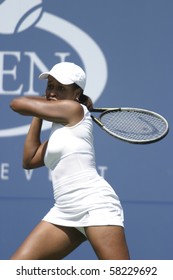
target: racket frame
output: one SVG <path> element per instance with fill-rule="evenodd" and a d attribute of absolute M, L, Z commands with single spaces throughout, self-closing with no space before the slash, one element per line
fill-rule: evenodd
<path fill-rule="evenodd" d="M 169 126 L 167 120 L 161 115 L 153 111 L 145 109 L 140 108 L 125 107 L 121 107 L 117 108 L 93 108 L 90 112 L 101 113 L 98 118 L 97 118 L 91 114 L 91 117 L 96 124 L 98 125 L 109 134 L 112 135 L 112 136 L 124 141 L 127 142 L 135 144 L 147 144 L 156 142 L 162 139 L 168 134 L 169 130 Z M 125 137 L 118 135 L 112 132 L 104 126 L 104 125 L 101 121 L 101 116 L 110 111 L 115 111 L 119 112 L 124 111 L 131 111 L 145 113 L 149 115 L 152 115 L 162 120 L 165 124 L 165 132 L 163 133 L 159 136 L 149 140 L 143 140 L 129 139 Z"/>

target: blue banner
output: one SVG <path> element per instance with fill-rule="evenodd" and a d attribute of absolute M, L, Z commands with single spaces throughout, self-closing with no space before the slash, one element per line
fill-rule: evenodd
<path fill-rule="evenodd" d="M 0 247 L 0 260 L 7 260 L 28 234 L 53 205 L 53 194 L 49 171 L 45 167 L 34 170 L 23 170 L 22 165 L 22 157 L 24 140 L 30 124 L 31 118 L 18 115 L 10 109 L 9 104 L 12 98 L 29 95 L 36 96 L 44 94 L 46 82 L 38 79 L 40 73 L 49 69 L 56 63 L 63 61 L 73 61 L 85 69 L 87 76 L 87 83 L 85 93 L 91 97 L 94 102 L 95 107 L 128 107 L 143 108 L 154 111 L 164 116 L 168 121 L 170 128 L 173 124 L 172 110 L 173 98 L 172 90 L 173 60 L 173 37 L 172 33 L 173 19 L 172 15 L 173 5 L 172 0 L 122 0 L 82 1 L 78 0 L 68 1 L 53 0 L 49 1 L 41 0 L 8 0 L 0 2 L 0 150 Z M 159 142 L 147 145 L 140 145 L 130 144 L 114 138 L 106 133 L 94 123 L 94 131 L 97 166 L 98 171 L 115 189 L 123 205 L 125 216 L 125 226 L 127 241 L 132 259 L 173 259 L 173 225 L 172 221 L 173 205 L 173 184 L 172 129 L 169 134 Z M 98 259 L 89 244 L 85 242 L 75 251 L 69 255 L 66 259 Z M 48 138 L 50 126 L 49 122 L 44 122 L 42 136 L 43 140 Z"/>

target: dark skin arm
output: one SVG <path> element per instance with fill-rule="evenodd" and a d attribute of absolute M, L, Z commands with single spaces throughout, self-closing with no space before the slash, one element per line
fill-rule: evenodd
<path fill-rule="evenodd" d="M 42 97 L 23 97 L 12 100 L 10 107 L 16 112 L 23 115 L 34 116 L 29 130 L 25 140 L 23 156 L 23 168 L 28 169 L 32 169 L 44 166 L 44 156 L 48 141 L 41 143 L 40 137 L 42 124 L 42 119 L 52 122 L 56 122 L 61 123 L 64 125 L 72 125 L 76 124 L 76 122 L 80 121 L 83 116 L 83 112 L 82 112 L 81 107 L 77 102 L 70 100 L 65 100 L 49 101 Z"/>
<path fill-rule="evenodd" d="M 74 125 L 81 120 L 83 116 L 83 112 L 82 108 L 78 102 L 71 100 L 62 100 L 50 101 L 42 97 L 23 97 L 14 99 L 11 103 L 10 106 L 14 111 L 20 113 L 18 114 L 29 116 L 33 116 L 33 119 L 31 123 L 30 128 L 26 137 L 23 154 L 23 168 L 28 169 L 32 169 L 44 166 L 44 156 L 46 149 L 48 141 L 41 143 L 40 137 L 42 124 L 42 120 L 44 119 L 51 122 L 55 122 L 60 123 L 64 125 L 70 126 Z"/>
<path fill-rule="evenodd" d="M 14 98 L 10 104 L 11 109 L 20 114 L 23 115 L 33 116 L 42 119 L 52 122 L 61 123 L 61 124 L 71 126 L 75 124 L 82 119 L 83 111 L 81 107 L 76 101 L 72 100 L 48 100 L 43 97 L 21 97 L 19 98 Z"/>
<path fill-rule="evenodd" d="M 42 120 L 36 117 L 33 117 L 30 127 L 30 128 L 26 137 L 24 146 L 23 157 L 23 168 L 26 169 L 32 169 L 44 166 L 44 156 L 46 149 L 48 141 L 41 143 L 40 136 L 42 124 Z"/>

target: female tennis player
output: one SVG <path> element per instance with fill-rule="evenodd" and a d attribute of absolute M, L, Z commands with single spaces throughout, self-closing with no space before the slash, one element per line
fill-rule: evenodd
<path fill-rule="evenodd" d="M 98 259 L 103 260 L 124 260 L 129 259 L 129 254 L 124 232 L 124 225 L 123 210 L 119 199 L 114 190 L 105 179 L 98 174 L 96 169 L 93 142 L 93 125 L 89 110 L 92 109 L 92 102 L 90 98 L 83 94 L 86 81 L 86 76 L 84 71 L 76 64 L 69 62 L 56 63 L 49 72 L 42 73 L 39 77 L 48 81 L 46 90 L 45 97 L 22 97 L 13 99 L 10 105 L 13 110 L 22 115 L 34 116 L 33 117 L 24 145 L 23 164 L 24 169 L 32 169 L 45 166 L 50 169 L 54 194 L 55 204 L 35 228 L 11 257 L 12 260 L 61 260 L 86 240 L 88 240 L 96 253 Z M 50 136 L 48 141 L 41 143 L 40 137 L 42 124 L 43 119 L 52 122 L 52 126 Z"/>

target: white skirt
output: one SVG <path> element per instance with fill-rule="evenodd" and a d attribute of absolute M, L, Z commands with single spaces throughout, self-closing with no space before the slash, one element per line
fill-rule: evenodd
<path fill-rule="evenodd" d="M 70 227 L 85 227 L 90 226 L 113 225 L 124 226 L 124 219 L 123 210 L 119 198 L 114 190 L 106 180 L 98 174 L 96 170 L 93 169 L 81 172 L 67 178 L 61 178 L 60 180 L 56 180 L 56 184 L 53 185 L 55 204 L 46 215 L 42 220 L 58 225 Z"/>

